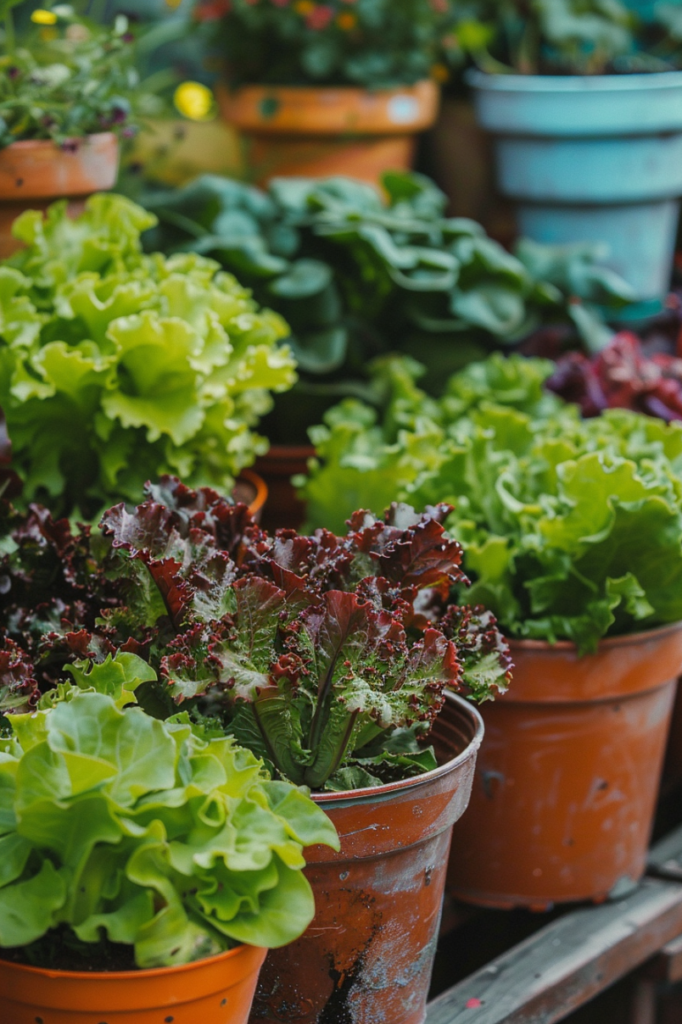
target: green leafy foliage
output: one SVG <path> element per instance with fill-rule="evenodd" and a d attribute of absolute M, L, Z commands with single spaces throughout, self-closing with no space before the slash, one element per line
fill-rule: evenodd
<path fill-rule="evenodd" d="M 105 131 L 115 131 L 125 135 L 134 134 L 134 108 L 139 79 L 135 66 L 134 36 L 130 33 L 127 19 L 119 16 L 111 28 L 104 28 L 77 16 L 69 5 L 58 5 L 54 13 L 55 24 L 47 27 L 34 26 L 15 43 L 6 26 L 4 51 L 0 59 L 0 148 L 21 140 L 50 139 L 60 145 L 75 145 L 74 141 L 87 135 Z M 11 16 L 6 4 L 0 7 L 0 21 Z"/>
<path fill-rule="evenodd" d="M 413 383 L 414 368 L 395 361 L 376 367 L 391 395 L 382 423 L 360 402 L 347 401 L 329 414 L 325 425 L 311 432 L 320 453 L 302 487 L 312 525 L 334 524 L 347 513 L 343 497 L 369 505 L 388 491 L 420 508 L 445 500 L 455 507 L 446 524 L 463 542 L 466 570 L 473 582 L 466 599 L 491 607 L 504 629 L 517 637 L 573 640 L 583 652 L 594 650 L 600 637 L 646 629 L 682 619 L 682 428 L 624 410 L 612 410 L 585 422 L 577 409 L 542 391 L 542 383 L 554 370 L 550 362 L 495 356 L 451 378 L 442 401 L 429 400 Z M 412 457 L 422 446 L 431 453 L 426 461 Z"/>
<path fill-rule="evenodd" d="M 447 75 L 447 50 L 441 45 L 451 16 L 452 0 L 438 0 L 428 3 L 418 0 L 329 0 L 323 3 L 306 0 L 283 0 L 274 4 L 267 0 L 232 0 L 229 4 L 214 0 L 199 0 L 197 11 L 199 19 L 213 22 L 215 47 L 225 61 L 228 80 L 232 85 L 250 84 L 303 85 L 357 85 L 380 88 L 414 83 L 435 74 L 440 80 Z"/>
<path fill-rule="evenodd" d="M 393 506 L 382 521 L 358 511 L 341 537 L 322 530 L 313 538 L 282 530 L 272 537 L 257 528 L 244 505 L 236 506 L 209 489 L 193 491 L 169 477 L 147 490 L 148 500 L 132 512 L 119 505 L 104 515 L 101 535 L 83 529 L 74 534 L 66 521 L 54 523 L 43 509 L 22 517 L 5 508 L 0 594 L 5 636 L 0 648 L 0 712 L 28 715 L 13 719 L 19 740 L 34 708 L 41 712 L 91 691 L 107 696 L 120 708 L 137 701 L 149 714 L 167 720 L 180 708 L 216 736 L 231 735 L 265 761 L 280 778 L 315 788 L 349 788 L 361 768 L 366 786 L 408 777 L 436 767 L 433 753 L 425 742 L 449 686 L 482 701 L 507 688 L 510 655 L 491 615 L 483 607 L 461 607 L 451 601 L 452 588 L 463 581 L 460 546 L 445 534 L 442 522 L 451 509 L 442 505 L 419 517 L 408 506 Z"/>
<path fill-rule="evenodd" d="M 133 946 L 139 968 L 174 966 L 213 955 L 241 943 L 278 947 L 298 938 L 313 918 L 315 901 L 303 873 L 305 846 L 320 842 L 339 848 L 334 826 L 305 792 L 283 782 L 271 782 L 260 761 L 229 738 L 206 735 L 186 718 L 162 724 L 135 707 L 121 708 L 113 697 L 100 692 L 102 677 L 127 658 L 120 654 L 111 664 L 91 668 L 93 691 L 70 693 L 47 710 L 11 719 L 13 738 L 1 742 L 0 769 L 0 947 L 26 947 L 64 924 L 83 942 L 97 944 L 104 932 L 112 943 Z M 141 671 L 137 684 L 149 676 L 149 667 L 135 658 Z M 135 673 L 129 655 L 123 674 Z"/>
<path fill-rule="evenodd" d="M 379 354 L 401 350 L 427 362 L 427 388 L 437 394 L 448 375 L 495 344 L 508 345 L 547 325 L 569 325 L 591 349 L 601 348 L 611 335 L 603 323 L 602 307 L 622 307 L 630 297 L 627 285 L 598 263 L 599 250 L 589 246 L 549 248 L 524 240 L 513 257 L 486 235 L 476 222 L 445 216 L 446 198 L 429 179 L 415 174 L 392 173 L 385 176 L 386 203 L 372 187 L 343 177 L 320 181 L 275 179 L 267 192 L 216 176 L 204 176 L 182 190 L 149 193 L 142 201 L 159 219 L 159 226 L 147 236 L 147 245 L 167 251 L 208 253 L 252 288 L 258 301 L 274 307 L 291 325 L 290 343 L 302 375 L 294 392 L 279 404 L 278 441 L 303 440 L 306 428 L 336 399 L 350 394 L 377 403 L 377 396 L 367 381 L 366 364 Z"/>
<path fill-rule="evenodd" d="M 493 73 L 511 71 L 524 74 L 590 74 L 656 72 L 682 67 L 682 23 L 679 5 L 675 3 L 657 3 L 652 18 L 644 20 L 621 0 L 464 0 L 455 12 L 455 26 L 451 39 L 451 54 L 471 55 L 482 69 Z"/>
<path fill-rule="evenodd" d="M 67 216 L 65 203 L 52 205 L 45 220 L 36 212 L 27 212 L 15 223 L 15 233 L 27 246 L 0 267 L 0 398 L 13 444 L 15 467 L 25 482 L 25 500 L 49 498 L 60 515 L 78 511 L 90 517 L 112 500 L 138 500 L 144 482 L 168 471 L 180 471 L 195 484 L 213 483 L 228 491 L 236 475 L 268 446 L 252 429 L 272 405 L 271 391 L 285 391 L 296 380 L 291 350 L 278 344 L 288 331 L 279 315 L 259 308 L 245 289 L 210 260 L 190 253 L 167 258 L 141 253 L 140 233 L 154 224 L 154 217 L 120 196 L 96 195 L 88 201 L 86 212 L 75 222 Z"/>

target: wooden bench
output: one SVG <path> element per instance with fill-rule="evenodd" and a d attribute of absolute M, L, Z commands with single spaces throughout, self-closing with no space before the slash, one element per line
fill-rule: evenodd
<path fill-rule="evenodd" d="M 646 965 L 639 976 L 631 1020 L 621 1024 L 655 1024 L 656 986 L 662 981 L 682 981 L 682 827 L 652 849 L 648 876 L 632 894 L 618 901 L 570 910 L 460 983 L 439 995 L 429 1006 L 426 1024 L 551 1024 L 561 1020 L 619 980 Z"/>

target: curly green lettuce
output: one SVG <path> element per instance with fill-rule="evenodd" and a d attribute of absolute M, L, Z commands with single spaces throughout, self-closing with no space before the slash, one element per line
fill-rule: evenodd
<path fill-rule="evenodd" d="M 303 789 L 270 780 L 260 761 L 228 737 L 210 735 L 181 715 L 171 722 L 156 721 L 138 708 L 121 706 L 135 695 L 121 688 L 123 677 L 132 691 L 149 674 L 149 667 L 132 655 L 121 655 L 89 670 L 104 677 L 69 688 L 48 709 L 12 718 L 13 737 L 0 742 L 0 947 L 13 948 L 31 945 L 56 928 L 67 926 L 80 942 L 97 944 L 105 934 L 110 942 L 131 946 L 139 968 L 174 966 L 210 956 L 242 943 L 276 948 L 298 938 L 314 917 L 313 893 L 303 873 L 303 848 L 319 842 L 339 849 L 334 826 Z M 134 681 L 136 661 L 142 677 Z"/>
<path fill-rule="evenodd" d="M 319 451 L 302 486 L 311 525 L 335 528 L 356 504 L 379 507 L 386 491 L 420 509 L 442 501 L 455 507 L 446 524 L 465 549 L 464 567 L 473 584 L 466 592 L 466 601 L 490 608 L 503 630 L 514 637 L 574 641 L 582 652 L 593 651 L 602 636 L 634 632 L 682 620 L 682 424 L 667 424 L 627 410 L 612 410 L 591 420 L 581 420 L 578 409 L 542 392 L 541 384 L 551 371 L 551 363 L 496 356 L 451 378 L 444 399 L 436 403 L 405 383 L 411 369 L 401 363 L 378 367 L 392 396 L 381 424 L 376 413 L 356 401 L 335 408 L 313 433 Z M 431 454 L 422 466 L 411 457 L 422 445 Z"/>
<path fill-rule="evenodd" d="M 24 214 L 15 225 L 15 233 L 27 246 L 0 268 L 0 403 L 5 411 L 17 469 L 24 480 L 26 500 L 47 500 L 58 513 L 94 515 L 106 504 L 121 499 L 137 500 L 145 481 L 171 471 L 197 485 L 212 485 L 228 492 L 237 474 L 267 448 L 267 442 L 252 430 L 272 406 L 272 392 L 286 391 L 296 380 L 294 357 L 280 342 L 289 332 L 280 315 L 259 308 L 248 292 L 214 262 L 193 254 L 168 257 L 142 254 L 140 234 L 156 222 L 152 216 L 119 195 L 95 195 L 78 221 L 69 220 L 64 203 L 52 206 L 45 221 L 37 211 Z"/>

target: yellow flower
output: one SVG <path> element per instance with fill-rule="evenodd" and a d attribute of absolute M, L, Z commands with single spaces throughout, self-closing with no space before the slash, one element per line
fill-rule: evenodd
<path fill-rule="evenodd" d="M 56 24 L 58 20 L 57 15 L 50 11 L 43 9 L 36 9 L 31 16 L 31 20 L 36 24 L 43 26 L 51 26 Z"/>
<path fill-rule="evenodd" d="M 338 27 L 345 31 L 351 31 L 357 24 L 357 18 L 355 14 L 351 12 L 343 12 L 338 15 L 336 20 Z"/>
<path fill-rule="evenodd" d="M 181 4 L 183 0 L 165 0 L 167 6 L 174 10 L 178 8 Z"/>
<path fill-rule="evenodd" d="M 315 8 L 315 3 L 311 0 L 298 0 L 294 5 L 295 12 L 303 16 L 308 16 Z"/>
<path fill-rule="evenodd" d="M 431 76 L 437 83 L 444 83 L 448 81 L 450 77 L 450 71 L 444 64 L 436 63 L 431 68 Z"/>
<path fill-rule="evenodd" d="M 178 111 L 186 118 L 196 121 L 208 121 L 213 119 L 215 115 L 215 101 L 212 91 L 201 83 L 191 81 L 187 81 L 178 86 L 174 94 L 174 103 Z"/>

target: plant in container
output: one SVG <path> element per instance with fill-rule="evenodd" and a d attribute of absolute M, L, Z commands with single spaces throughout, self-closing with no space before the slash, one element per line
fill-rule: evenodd
<path fill-rule="evenodd" d="M 20 243 L 11 230 L 15 218 L 27 208 L 45 209 L 49 202 L 62 198 L 71 200 L 72 213 L 82 208 L 83 198 L 97 191 L 112 188 L 116 181 L 119 159 L 119 136 L 134 134 L 134 122 L 131 114 L 138 78 L 134 65 L 134 46 L 126 18 L 118 17 L 112 27 L 103 28 L 77 16 L 69 5 L 57 5 L 53 11 L 38 11 L 32 33 L 15 35 L 12 12 L 23 0 L 4 0 L 0 7 L 4 44 L 0 65 L 0 256 L 5 259 Z"/>
<path fill-rule="evenodd" d="M 440 46 L 450 18 L 451 0 L 357 0 L 351 4 L 344 0 L 299 0 L 274 4 L 266 0 L 235 0 L 229 4 L 199 0 L 196 17 L 213 25 L 213 46 L 224 63 L 226 83 L 220 98 L 225 118 L 240 129 L 249 144 L 249 164 L 256 179 L 263 182 L 277 175 L 318 177 L 344 172 L 376 184 L 383 170 L 408 168 L 412 161 L 417 133 L 433 125 L 437 113 L 440 82 L 448 77 L 447 52 Z"/>
<path fill-rule="evenodd" d="M 269 959 L 255 1012 L 257 1019 L 273 1020 L 294 1005 L 301 1021 L 314 1023 L 345 1012 L 412 1024 L 423 1020 L 433 958 L 452 824 L 466 809 L 481 732 L 480 716 L 454 689 L 482 700 L 507 688 L 509 653 L 491 615 L 482 608 L 457 607 L 448 600 L 453 584 L 462 580 L 459 545 L 445 534 L 441 521 L 450 511 L 442 506 L 421 517 L 400 505 L 381 520 L 357 512 L 345 537 L 321 531 L 311 539 L 286 530 L 269 537 L 245 513 L 210 491 L 191 491 L 170 477 L 148 491 L 148 500 L 133 513 L 120 506 L 104 514 L 101 536 L 77 535 L 34 510 L 26 520 L 7 525 L 12 541 L 3 569 L 7 582 L 2 598 L 8 630 L 5 651 L 13 663 L 30 664 L 33 686 L 21 687 L 22 672 L 5 673 L 5 706 L 34 701 L 36 688 L 53 701 L 56 675 L 86 656 L 96 662 L 94 673 L 121 649 L 145 657 L 148 674 L 137 693 L 141 706 L 170 722 L 195 723 L 207 736 L 232 737 L 263 759 L 275 777 L 310 786 L 340 832 L 341 851 L 310 850 L 307 873 L 318 900 L 316 921 L 289 953 Z M 59 549 L 65 566 L 48 586 L 48 605 L 41 610 L 40 596 Z M 396 892 L 409 902 L 410 927 L 401 919 Z M 81 687 L 90 685 L 79 666 L 71 669 Z M 396 951 L 395 934 L 410 937 Z"/>
<path fill-rule="evenodd" d="M 611 246 L 610 265 L 634 288 L 638 302 L 638 316 L 659 309 L 669 287 L 682 186 L 682 24 L 679 4 L 657 3 L 651 20 L 644 20 L 617 0 L 606 4 L 596 0 L 541 0 L 531 5 L 522 0 L 475 0 L 461 7 L 455 36 L 461 48 L 471 53 L 480 70 L 470 72 L 480 124 L 494 136 L 500 190 L 515 202 L 521 233 L 544 243 L 605 240 Z"/>
<path fill-rule="evenodd" d="M 134 706 L 136 688 L 150 678 L 150 666 L 134 654 L 119 652 L 97 664 L 87 660 L 71 666 L 72 682 L 63 682 L 34 711 L 4 716 L 12 731 L 0 741 L 2 875 L 0 879 L 0 997 L 6 1024 L 29 1024 L 41 1019 L 54 1024 L 71 1024 L 76 1017 L 104 1018 L 113 1013 L 118 1021 L 139 1024 L 171 1018 L 179 1024 L 193 1024 L 199 1013 L 206 1021 L 246 1024 L 265 949 L 292 941 L 306 929 L 314 914 L 313 894 L 304 874 L 303 847 L 321 842 L 339 848 L 334 828 L 305 792 L 285 782 L 273 782 L 253 754 L 182 719 L 162 724 Z M 2 674 L 28 672 L 27 664 L 4 644 Z"/>
<path fill-rule="evenodd" d="M 52 206 L 46 215 L 25 212 L 13 230 L 27 245 L 0 268 L 0 399 L 14 447 L 14 466 L 24 481 L 25 501 L 49 499 L 58 514 L 78 513 L 90 518 L 113 500 L 138 500 L 144 481 L 171 470 L 183 472 L 192 483 L 213 483 L 229 491 L 236 476 L 269 446 L 252 429 L 272 405 L 270 392 L 286 390 L 295 381 L 295 364 L 288 346 L 279 344 L 289 331 L 279 315 L 259 308 L 248 292 L 214 262 L 190 253 L 169 258 L 141 253 L 140 233 L 154 224 L 153 216 L 120 196 L 102 194 L 91 197 L 81 218 L 70 220 L 63 203 Z"/>
<path fill-rule="evenodd" d="M 330 413 L 326 426 L 314 432 L 320 456 L 304 489 L 315 524 L 343 513 L 343 494 L 370 505 L 385 487 L 421 508 L 443 499 L 456 507 L 445 524 L 463 540 L 466 572 L 474 582 L 467 598 L 492 608 L 508 636 L 516 666 L 513 690 L 483 712 L 487 732 L 468 818 L 456 830 L 458 858 L 452 864 L 450 884 L 457 896 L 497 906 L 546 906 L 554 902 L 605 897 L 635 884 L 643 871 L 682 648 L 682 427 L 626 410 L 610 410 L 590 420 L 542 389 L 554 366 L 548 362 L 496 356 L 455 376 L 439 404 L 418 392 L 404 368 L 389 367 L 394 395 L 382 427 L 362 405 L 348 402 Z"/>
<path fill-rule="evenodd" d="M 599 263 L 593 246 L 553 250 L 522 241 L 512 257 L 474 222 L 445 217 L 445 198 L 432 182 L 420 175 L 389 173 L 383 179 L 387 202 L 373 188 L 343 177 L 317 182 L 279 179 L 266 191 L 214 176 L 204 176 L 183 190 L 147 192 L 142 201 L 159 219 L 159 225 L 145 237 L 147 246 L 168 252 L 192 250 L 216 259 L 253 289 L 256 299 L 282 313 L 292 329 L 289 338 L 301 377 L 291 392 L 279 396 L 265 427 L 275 447 L 267 461 L 258 467 L 279 497 L 270 507 L 278 525 L 300 527 L 304 513 L 288 483 L 292 473 L 305 471 L 307 431 L 340 396 L 360 397 L 378 406 L 383 394 L 368 381 L 367 366 L 375 356 L 394 350 L 415 354 L 427 364 L 426 388 L 438 394 L 449 374 L 473 359 L 483 357 L 493 345 L 509 345 L 540 328 L 560 326 L 596 351 L 610 339 L 600 307 L 615 310 L 626 304 L 630 290 Z M 381 509 L 394 500 L 389 491 Z"/>

